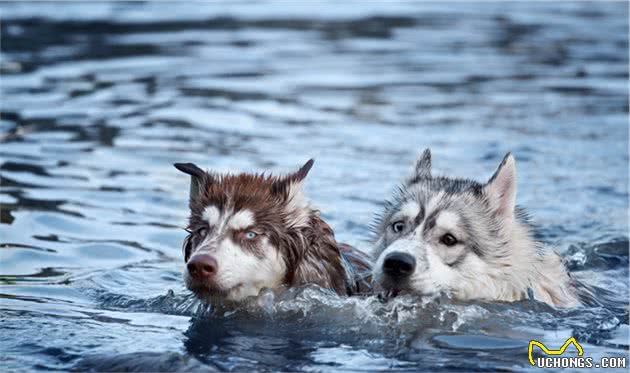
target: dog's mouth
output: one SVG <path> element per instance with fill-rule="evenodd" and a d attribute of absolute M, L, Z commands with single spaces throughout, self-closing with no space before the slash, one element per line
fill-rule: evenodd
<path fill-rule="evenodd" d="M 381 290 L 382 290 L 379 294 L 379 298 L 386 300 L 394 298 L 402 294 L 407 294 L 412 292 L 409 287 L 403 284 L 381 284 Z"/>
<path fill-rule="evenodd" d="M 394 284 L 390 283 L 380 284 L 380 291 L 378 294 L 378 298 L 384 301 L 390 300 L 399 296 L 411 295 L 415 297 L 433 297 L 445 291 L 429 291 L 426 289 L 420 289 L 406 282 L 404 283 L 396 283 Z"/>
<path fill-rule="evenodd" d="M 383 277 L 378 280 L 376 284 L 376 288 L 379 289 L 390 297 L 395 297 L 402 293 L 408 293 L 413 292 L 411 285 L 408 279 L 404 278 L 404 279 L 391 278 L 387 277 Z"/>
<path fill-rule="evenodd" d="M 381 282 L 377 284 L 375 288 L 379 293 L 379 298 L 385 300 L 389 300 L 399 296 L 408 295 L 419 296 L 421 297 L 434 295 L 438 292 L 434 291 L 431 291 L 425 288 L 418 287 L 417 285 L 414 285 L 408 281 L 386 281 Z"/>
<path fill-rule="evenodd" d="M 210 301 L 214 299 L 227 299 L 233 294 L 241 288 L 244 284 L 240 283 L 228 288 L 223 288 L 215 284 L 201 283 L 196 283 L 188 288 L 200 299 L 204 301 Z"/>
<path fill-rule="evenodd" d="M 401 289 L 388 289 L 390 290 L 386 290 L 380 291 L 377 295 L 378 299 L 383 302 L 386 302 L 396 297 L 401 293 Z"/>

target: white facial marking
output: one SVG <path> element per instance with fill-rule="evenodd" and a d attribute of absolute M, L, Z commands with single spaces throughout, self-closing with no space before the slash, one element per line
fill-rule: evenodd
<path fill-rule="evenodd" d="M 265 238 L 261 243 L 265 256 L 261 258 L 257 257 L 229 239 L 225 239 L 221 244 L 214 256 L 217 261 L 218 267 L 218 271 L 214 280 L 219 287 L 224 290 L 232 290 L 227 295 L 227 299 L 236 300 L 242 299 L 248 296 L 257 295 L 263 287 L 273 288 L 277 287 L 281 284 L 286 272 L 285 264 L 276 248 L 271 245 Z"/>
<path fill-rule="evenodd" d="M 439 202 L 443 199 L 444 193 L 443 191 L 440 191 L 428 201 L 426 208 L 427 213 L 428 215 L 431 211 L 435 210 Z"/>
<path fill-rule="evenodd" d="M 235 213 L 230 219 L 228 223 L 228 226 L 233 229 L 236 230 L 244 229 L 254 225 L 255 221 L 253 212 L 250 210 L 242 210 Z"/>
<path fill-rule="evenodd" d="M 215 226 L 219 221 L 220 216 L 220 212 L 218 208 L 214 206 L 207 206 L 204 210 L 202 217 L 207 221 L 210 226 Z"/>
<path fill-rule="evenodd" d="M 448 231 L 454 231 L 457 229 L 460 218 L 458 215 L 450 211 L 444 211 L 440 212 L 436 220 L 436 225 L 441 228 Z"/>
<path fill-rule="evenodd" d="M 415 202 L 409 201 L 402 205 L 400 211 L 393 216 L 392 221 L 393 222 L 400 220 L 404 218 L 408 218 L 410 220 L 415 218 L 419 214 L 420 210 L 419 205 Z"/>
<path fill-rule="evenodd" d="M 450 289 L 450 286 L 456 277 L 452 268 L 445 264 L 437 254 L 429 247 L 427 247 L 425 252 L 426 256 L 424 260 L 426 260 L 426 270 L 421 272 L 416 270 L 411 279 L 413 288 L 418 289 L 422 292 L 427 293 L 435 293 L 444 290 Z"/>

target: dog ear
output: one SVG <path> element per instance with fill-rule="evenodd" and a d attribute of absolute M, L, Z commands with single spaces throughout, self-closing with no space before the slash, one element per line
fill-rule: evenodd
<path fill-rule="evenodd" d="M 273 193 L 282 197 L 287 200 L 294 200 L 302 194 L 302 188 L 304 185 L 304 180 L 313 166 L 314 160 L 310 158 L 300 169 L 286 176 L 279 178 L 272 186 L 272 191 Z"/>
<path fill-rule="evenodd" d="M 513 218 L 516 202 L 517 180 L 516 167 L 514 158 L 511 153 L 507 153 L 496 171 L 484 187 L 484 191 L 488 197 L 496 213 L 506 218 Z"/>
<path fill-rule="evenodd" d="M 293 173 L 281 178 L 274 182 L 271 188 L 272 193 L 279 197 L 282 202 L 284 207 L 287 212 L 293 212 L 292 216 L 294 225 L 299 225 L 306 224 L 307 216 L 303 210 L 308 204 L 303 192 L 304 180 L 313 166 L 314 161 L 310 158 L 300 169 Z"/>
<path fill-rule="evenodd" d="M 197 198 L 199 194 L 201 186 L 204 182 L 209 176 L 207 172 L 204 171 L 193 163 L 175 163 L 174 167 L 180 171 L 185 173 L 191 176 L 190 193 L 190 199 L 193 200 Z"/>
<path fill-rule="evenodd" d="M 314 159 L 309 159 L 299 170 L 289 176 L 292 182 L 302 182 L 306 177 L 310 171 L 314 163 Z"/>
<path fill-rule="evenodd" d="M 418 157 L 416 161 L 413 176 L 409 180 L 409 184 L 413 184 L 423 179 L 427 178 L 431 178 L 431 152 L 429 148 L 426 148 Z"/>

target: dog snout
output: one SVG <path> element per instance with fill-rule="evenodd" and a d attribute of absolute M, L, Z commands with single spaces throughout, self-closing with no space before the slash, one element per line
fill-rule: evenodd
<path fill-rule="evenodd" d="M 395 252 L 387 255 L 384 260 L 383 265 L 383 272 L 387 275 L 394 278 L 398 279 L 410 276 L 413 272 L 416 265 L 416 261 L 414 257 L 406 253 Z"/>
<path fill-rule="evenodd" d="M 218 269 L 218 264 L 215 258 L 209 255 L 205 254 L 200 254 L 194 256 L 188 261 L 187 266 L 188 271 L 191 276 L 196 279 L 211 279 L 216 273 Z"/>

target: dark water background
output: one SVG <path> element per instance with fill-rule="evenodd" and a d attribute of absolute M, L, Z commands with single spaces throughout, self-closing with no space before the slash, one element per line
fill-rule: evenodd
<path fill-rule="evenodd" d="M 577 337 L 588 356 L 628 356 L 628 4 L 623 2 L 491 3 L 336 3 L 308 1 L 299 3 L 0 3 L 2 112 L 0 124 L 1 219 L 0 232 L 0 369 L 5 370 L 340 370 L 531 370 L 526 357 L 526 342 L 533 337 L 558 348 L 570 334 Z M 186 216 L 187 180 L 170 165 L 185 160 L 220 171 L 292 170 L 311 156 L 317 161 L 307 183 L 307 194 L 335 230 L 339 239 L 369 251 L 369 221 L 399 179 L 406 175 L 416 154 L 425 146 L 432 147 L 436 172 L 483 179 L 488 178 L 506 151 L 514 151 L 519 174 L 519 203 L 528 208 L 540 228 L 539 237 L 564 255 L 575 276 L 612 291 L 614 300 L 601 306 L 559 311 L 534 302 L 490 304 L 429 301 L 403 297 L 385 305 L 374 298 L 341 299 L 310 288 L 278 294 L 266 293 L 241 308 L 206 315 L 182 286 L 180 248 Z"/>

